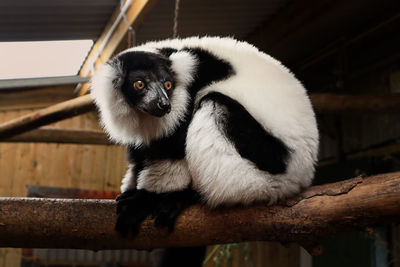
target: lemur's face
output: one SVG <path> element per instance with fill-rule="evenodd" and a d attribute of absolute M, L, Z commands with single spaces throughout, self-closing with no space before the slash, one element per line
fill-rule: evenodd
<path fill-rule="evenodd" d="M 118 89 L 121 90 L 127 102 L 131 107 L 148 114 L 159 117 L 163 116 L 171 111 L 171 104 L 169 99 L 175 86 L 175 76 L 171 68 L 171 61 L 167 58 L 154 53 L 144 52 L 128 52 L 115 58 L 113 63 L 117 63 L 122 67 L 123 77 L 119 77 Z"/>

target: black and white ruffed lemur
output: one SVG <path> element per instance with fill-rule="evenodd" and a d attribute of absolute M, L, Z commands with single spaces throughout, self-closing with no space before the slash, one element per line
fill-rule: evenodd
<path fill-rule="evenodd" d="M 230 38 L 208 37 L 194 37 L 185 39 L 174 39 L 149 43 L 123 51 L 100 68 L 93 77 L 91 85 L 91 94 L 100 112 L 102 125 L 113 141 L 127 146 L 129 163 L 128 171 L 122 181 L 121 194 L 118 198 L 118 217 L 116 229 L 125 235 L 130 231 L 137 233 L 141 223 L 149 214 L 154 216 L 156 226 L 167 227 L 172 232 L 176 217 L 197 198 L 211 207 L 260 202 L 272 204 L 282 199 L 292 196 L 311 184 L 317 158 L 319 139 L 315 116 L 305 89 L 289 70 L 276 60 L 249 44 Z"/>

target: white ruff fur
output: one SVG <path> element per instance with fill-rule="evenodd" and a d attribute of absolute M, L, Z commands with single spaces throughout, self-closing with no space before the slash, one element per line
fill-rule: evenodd
<path fill-rule="evenodd" d="M 119 71 L 120 75 L 122 71 L 120 68 L 116 69 L 109 65 L 103 65 L 96 73 L 92 79 L 91 84 L 91 94 L 96 104 L 99 108 L 102 125 L 113 141 L 121 144 L 138 146 L 144 144 L 148 144 L 153 140 L 166 136 L 172 133 L 179 124 L 185 113 L 189 100 L 189 95 L 186 88 L 193 78 L 192 75 L 197 63 L 193 56 L 186 52 L 180 52 L 170 56 L 172 63 L 172 69 L 177 73 L 177 81 L 175 89 L 170 99 L 171 107 L 171 112 L 160 118 L 154 116 L 150 116 L 139 111 L 132 109 L 124 99 L 121 92 L 113 88 L 113 80 L 117 75 Z M 182 71 L 183 67 L 187 71 Z"/>
<path fill-rule="evenodd" d="M 230 63 L 236 73 L 227 79 L 213 83 L 200 91 L 196 97 L 196 101 L 209 92 L 216 91 L 228 96 L 242 104 L 251 115 L 267 130 L 274 136 L 283 141 L 290 150 L 287 170 L 285 174 L 274 175 L 261 171 L 251 162 L 241 157 L 227 138 L 216 126 L 211 104 L 205 103 L 202 108 L 194 112 L 194 117 L 189 127 L 186 150 L 186 158 L 193 184 L 194 188 L 201 193 L 210 206 L 239 203 L 247 204 L 259 200 L 271 203 L 299 192 L 302 188 L 310 185 L 314 174 L 314 165 L 317 159 L 319 138 L 314 113 L 305 90 L 301 84 L 290 71 L 273 58 L 261 52 L 252 45 L 229 38 L 208 37 L 176 39 L 150 43 L 124 51 L 154 51 L 158 48 L 167 47 L 179 49 L 184 47 L 201 48 Z M 124 144 L 149 144 L 155 139 L 172 133 L 179 122 L 182 114 L 186 109 L 189 98 L 186 87 L 196 76 L 197 59 L 186 52 L 177 52 L 170 56 L 179 82 L 171 99 L 172 112 L 162 118 L 151 118 L 133 110 L 126 104 L 121 95 L 112 89 L 112 80 L 118 71 L 107 65 L 94 76 L 92 83 L 92 96 L 99 107 L 103 126 L 114 141 Z M 171 179 L 171 183 L 159 177 L 162 181 L 156 184 L 154 173 L 168 165 L 149 167 L 139 178 L 138 186 L 157 192 L 173 190 L 189 183 L 181 163 L 176 168 L 169 162 L 171 170 L 165 175 Z M 173 178 L 171 173 L 179 173 L 180 180 Z M 170 184 L 175 182 L 175 187 Z"/>

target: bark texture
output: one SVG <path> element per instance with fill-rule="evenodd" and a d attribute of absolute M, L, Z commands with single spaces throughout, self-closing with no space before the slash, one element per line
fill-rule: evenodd
<path fill-rule="evenodd" d="M 22 198 L 0 198 L 0 247 L 21 247 L 76 248 L 97 250 L 133 248 L 140 249 L 151 249 L 163 247 L 206 245 L 247 241 L 263 241 L 297 242 L 314 254 L 320 253 L 320 247 L 315 245 L 318 240 L 329 235 L 354 229 L 370 229 L 369 226 L 391 222 L 400 222 L 400 172 L 373 176 L 366 178 L 359 177 L 344 181 L 310 188 L 294 198 L 273 206 L 259 204 L 247 207 L 221 208 L 213 210 L 199 204 L 190 207 L 178 218 L 175 231 L 170 233 L 165 229 L 154 228 L 152 218 L 145 220 L 138 235 L 124 238 L 114 231 L 116 202 L 109 200 L 86 200 Z"/>

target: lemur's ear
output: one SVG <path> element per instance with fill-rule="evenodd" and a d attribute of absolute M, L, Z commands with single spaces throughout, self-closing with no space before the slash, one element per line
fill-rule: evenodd
<path fill-rule="evenodd" d="M 171 54 L 169 57 L 172 63 L 172 70 L 176 73 L 179 84 L 185 86 L 192 82 L 194 78 L 194 73 L 195 73 L 198 62 L 196 57 L 190 53 L 186 51 L 179 51 Z"/>

